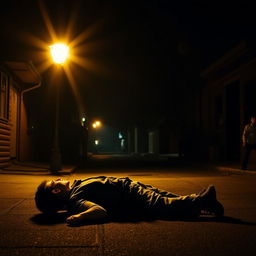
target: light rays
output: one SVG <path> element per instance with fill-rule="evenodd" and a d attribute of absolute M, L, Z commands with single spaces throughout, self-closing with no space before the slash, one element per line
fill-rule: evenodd
<path fill-rule="evenodd" d="M 80 93 L 79 93 L 77 85 L 73 75 L 71 71 L 71 68 L 67 65 L 65 65 L 64 68 L 65 72 L 67 77 L 73 93 L 76 99 L 78 107 L 79 114 L 80 118 L 83 114 L 84 112 L 84 109 Z"/>
<path fill-rule="evenodd" d="M 78 84 L 72 71 L 72 62 L 89 72 L 99 74 L 105 76 L 109 76 L 105 67 L 107 65 L 95 61 L 95 58 L 84 57 L 86 54 L 91 55 L 91 54 L 102 50 L 106 45 L 110 45 L 109 41 L 96 40 L 96 38 L 92 41 L 94 36 L 101 28 L 104 22 L 104 18 L 86 28 L 85 30 L 78 34 L 77 33 L 76 29 L 79 28 L 79 24 L 76 24 L 76 18 L 78 15 L 80 3 L 74 4 L 69 17 L 65 32 L 65 34 L 60 35 L 55 29 L 46 8 L 44 1 L 38 0 L 39 8 L 48 34 L 47 38 L 48 42 L 31 34 L 22 35 L 25 41 L 35 47 L 42 50 L 41 58 L 37 66 L 38 69 L 41 74 L 45 72 L 54 65 L 50 55 L 49 46 L 56 43 L 66 43 L 70 48 L 70 57 L 67 64 L 62 65 L 62 68 L 65 73 L 78 106 L 79 115 L 82 116 L 84 113 L 84 108 Z M 53 81 L 56 77 L 56 72 L 50 71 L 50 81 Z"/>
<path fill-rule="evenodd" d="M 102 20 L 95 23 L 90 26 L 85 30 L 73 39 L 69 44 L 70 47 L 72 48 L 77 46 L 82 43 L 84 43 L 87 39 L 91 38 L 98 29 L 99 29 L 103 22 L 103 20 Z"/>
<path fill-rule="evenodd" d="M 22 31 L 22 32 L 23 33 L 18 36 L 23 40 L 27 42 L 32 46 L 33 46 L 42 50 L 43 49 L 44 51 L 48 49 L 48 43 L 45 41 L 44 41 L 30 33 Z"/>
<path fill-rule="evenodd" d="M 53 42 L 56 42 L 57 40 L 57 36 L 51 21 L 49 16 L 46 10 L 46 8 L 43 2 L 44 1 L 38 1 L 40 10 L 45 24 L 51 38 Z"/>
<path fill-rule="evenodd" d="M 52 61 L 48 60 L 50 59 L 46 59 L 44 60 L 39 64 L 37 66 L 38 71 L 42 74 L 52 66 Z"/>
<path fill-rule="evenodd" d="M 78 57 L 80 56 L 73 55 L 72 57 L 72 61 L 81 67 L 88 71 L 95 73 L 102 73 L 100 68 L 98 64 L 96 64 L 88 58 Z"/>
<path fill-rule="evenodd" d="M 74 34 L 76 22 L 77 13 L 78 13 L 81 6 L 81 1 L 77 1 L 75 5 L 73 5 L 73 10 L 72 8 L 71 13 L 69 19 L 69 20 L 66 27 L 66 32 L 64 36 L 64 41 L 69 42 L 72 40 Z M 71 47 L 72 47 L 72 45 L 68 45 Z"/>
<path fill-rule="evenodd" d="M 107 75 L 103 67 L 102 67 L 94 61 L 88 59 L 79 55 L 83 55 L 87 52 L 93 52 L 99 50 L 105 43 L 98 41 L 85 44 L 84 43 L 87 39 L 91 38 L 94 34 L 100 27 L 102 25 L 103 19 L 100 21 L 88 27 L 84 31 L 79 34 L 72 40 L 71 39 L 73 33 L 73 29 L 75 25 L 75 19 L 79 6 L 77 5 L 73 5 L 75 6 L 71 12 L 66 31 L 65 35 L 62 35 L 62 38 L 58 38 L 56 32 L 49 16 L 47 12 L 46 7 L 43 2 L 44 1 L 38 0 L 39 6 L 45 25 L 50 36 L 52 44 L 57 43 L 66 43 L 70 48 L 70 57 L 69 61 L 74 62 L 80 66 L 88 71 L 95 73 L 99 73 L 102 75 Z M 52 64 L 51 60 L 49 62 L 50 54 L 48 53 L 49 49 L 49 42 L 47 43 L 40 39 L 32 35 L 28 35 L 27 40 L 32 44 L 48 52 L 45 59 L 40 63 L 39 68 L 40 72 L 45 72 Z"/>

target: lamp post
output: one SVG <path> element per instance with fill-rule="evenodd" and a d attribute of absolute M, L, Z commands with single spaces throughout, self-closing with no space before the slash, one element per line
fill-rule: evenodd
<path fill-rule="evenodd" d="M 58 173 L 58 171 L 62 169 L 62 165 L 61 156 L 59 145 L 59 96 L 60 90 L 59 81 L 56 86 L 56 97 L 55 118 L 55 123 L 54 136 L 53 147 L 51 151 L 50 168 L 51 173 L 56 174 L 54 173 Z M 66 44 L 58 43 L 48 47 L 50 47 L 50 52 L 54 63 L 56 63 L 61 70 L 62 66 L 68 57 L 69 53 L 69 48 Z"/>

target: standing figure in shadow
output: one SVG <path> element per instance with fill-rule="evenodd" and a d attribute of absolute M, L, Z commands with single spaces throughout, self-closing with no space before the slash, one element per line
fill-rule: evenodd
<path fill-rule="evenodd" d="M 256 150 L 256 115 L 252 115 L 251 118 L 251 123 L 246 125 L 244 129 L 242 138 L 243 148 L 243 156 L 241 169 L 243 170 L 247 170 L 249 158 L 252 150 Z"/>

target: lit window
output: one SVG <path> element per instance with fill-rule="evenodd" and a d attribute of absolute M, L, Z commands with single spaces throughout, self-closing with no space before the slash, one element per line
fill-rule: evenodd
<path fill-rule="evenodd" d="M 8 111 L 9 107 L 8 104 L 9 86 L 9 80 L 7 75 L 2 72 L 0 72 L 0 81 L 1 85 L 0 92 L 0 118 L 7 119 L 8 119 Z"/>

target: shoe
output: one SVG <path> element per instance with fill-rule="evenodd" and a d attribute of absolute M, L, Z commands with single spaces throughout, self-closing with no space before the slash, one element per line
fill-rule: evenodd
<path fill-rule="evenodd" d="M 210 201 L 214 202 L 216 199 L 216 191 L 214 186 L 213 185 L 209 185 L 207 188 L 200 191 L 199 194 L 198 194 L 201 199 L 202 202 L 206 202 L 206 203 Z"/>
<path fill-rule="evenodd" d="M 219 218 L 220 216 L 221 218 L 224 214 L 224 208 L 222 204 L 218 201 L 216 199 L 216 202 L 204 207 L 201 213 L 208 215 L 214 215 Z"/>
<path fill-rule="evenodd" d="M 198 195 L 202 195 L 204 192 L 205 194 L 206 188 L 203 188 L 198 194 Z"/>
<path fill-rule="evenodd" d="M 210 214 L 214 214 L 216 217 L 220 217 L 224 215 L 224 208 L 222 204 L 217 200 L 216 195 L 216 191 L 214 186 L 213 185 L 209 185 L 207 189 L 203 190 L 199 193 L 199 196 L 201 200 L 201 207 L 202 211 L 206 212 Z"/>

